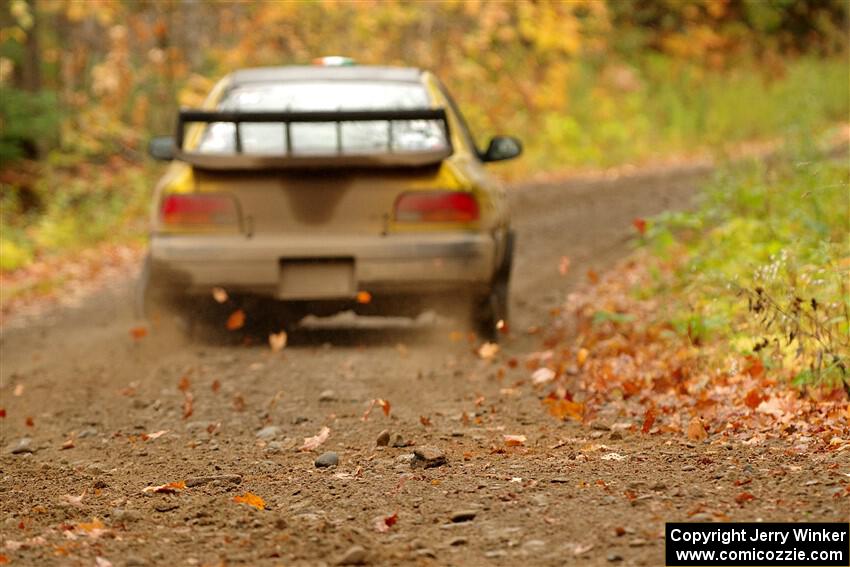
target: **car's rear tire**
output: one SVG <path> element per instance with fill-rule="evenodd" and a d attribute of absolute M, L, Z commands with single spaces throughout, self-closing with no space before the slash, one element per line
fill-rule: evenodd
<path fill-rule="evenodd" d="M 477 334 L 484 340 L 497 343 L 502 333 L 502 327 L 508 324 L 509 310 L 509 286 L 513 257 L 515 237 L 513 231 L 508 231 L 505 253 L 502 262 L 493 279 L 488 293 L 473 301 L 473 321 Z"/>

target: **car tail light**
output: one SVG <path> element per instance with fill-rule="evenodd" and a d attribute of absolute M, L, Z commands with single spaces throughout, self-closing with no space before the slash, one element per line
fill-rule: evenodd
<path fill-rule="evenodd" d="M 163 198 L 160 211 L 160 216 L 163 223 L 168 226 L 178 226 L 199 228 L 206 227 L 237 226 L 239 221 L 238 211 L 234 200 L 231 196 L 216 194 L 170 194 Z"/>
<path fill-rule="evenodd" d="M 473 194 L 465 192 L 431 191 L 417 191 L 404 193 L 397 198 L 394 213 L 396 222 L 472 222 L 479 220 L 479 208 L 477 200 Z"/>

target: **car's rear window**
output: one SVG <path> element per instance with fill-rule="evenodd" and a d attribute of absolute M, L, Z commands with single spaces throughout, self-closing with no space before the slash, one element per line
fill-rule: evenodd
<path fill-rule="evenodd" d="M 270 111 L 317 111 L 426 109 L 430 107 L 430 99 L 424 86 L 418 83 L 400 82 L 338 81 L 340 80 L 273 83 L 259 83 L 237 86 L 228 91 L 219 106 L 219 110 Z M 339 145 L 345 154 L 417 151 L 439 149 L 447 145 L 441 122 L 430 120 L 408 120 L 398 121 L 377 120 L 364 122 L 345 122 L 341 124 Z M 292 154 L 333 154 L 339 150 L 335 122 L 322 123 L 293 123 L 290 128 Z M 240 129 L 244 154 L 286 154 L 286 131 L 283 124 L 269 123 L 243 123 Z M 234 125 L 230 123 L 212 123 L 206 130 L 199 149 L 205 153 L 233 153 L 235 149 Z"/>

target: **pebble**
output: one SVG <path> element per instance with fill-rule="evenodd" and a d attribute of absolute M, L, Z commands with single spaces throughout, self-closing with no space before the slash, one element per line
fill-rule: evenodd
<path fill-rule="evenodd" d="M 436 447 L 430 446 L 424 446 L 414 449 L 414 457 L 411 461 L 411 467 L 416 468 L 432 468 L 441 466 L 447 464 L 447 459 L 443 451 Z"/>
<path fill-rule="evenodd" d="M 622 440 L 623 436 L 621 432 L 619 431 L 612 431 L 609 436 L 610 441 L 611 440 Z"/>
<path fill-rule="evenodd" d="M 114 508 L 111 512 L 110 516 L 114 520 L 120 522 L 133 522 L 139 520 L 141 517 L 139 513 L 133 510 L 121 508 Z"/>
<path fill-rule="evenodd" d="M 376 446 L 388 446 L 390 439 L 390 434 L 388 430 L 382 430 L 379 434 L 376 440 Z"/>
<path fill-rule="evenodd" d="M 436 554 L 433 549 L 427 548 L 423 548 L 415 551 L 413 554 L 416 557 L 425 557 L 436 558 Z"/>
<path fill-rule="evenodd" d="M 16 454 L 33 453 L 34 449 L 32 446 L 32 438 L 24 437 L 15 442 L 13 442 L 7 445 L 6 451 L 11 454 Z"/>
<path fill-rule="evenodd" d="M 125 567 L 143 567 L 147 565 L 144 559 L 137 556 L 127 556 L 127 557 L 124 563 Z"/>
<path fill-rule="evenodd" d="M 392 438 L 391 446 L 395 448 L 407 447 L 409 444 L 403 437 L 401 434 L 397 433 Z"/>
<path fill-rule="evenodd" d="M 652 485 L 651 489 L 657 491 L 662 491 L 667 489 L 667 485 L 663 482 L 657 482 Z"/>
<path fill-rule="evenodd" d="M 277 426 L 266 426 L 257 432 L 256 435 L 257 438 L 262 440 L 269 441 L 279 436 L 281 432 L 281 428 Z"/>
<path fill-rule="evenodd" d="M 606 424 L 601 422 L 595 422 L 591 425 L 591 429 L 598 431 L 610 431 L 611 427 Z"/>
<path fill-rule="evenodd" d="M 507 556 L 507 552 L 506 552 L 502 550 L 491 550 L 493 551 L 489 551 L 485 552 L 484 556 L 491 559 L 504 557 Z"/>
<path fill-rule="evenodd" d="M 355 545 L 350 547 L 337 563 L 339 565 L 362 565 L 367 564 L 367 551 L 361 546 Z"/>
<path fill-rule="evenodd" d="M 297 416 L 293 418 L 292 423 L 294 425 L 298 425 L 302 423 L 308 422 L 309 420 L 307 417 L 303 416 Z"/>
<path fill-rule="evenodd" d="M 336 393 L 332 390 L 325 390 L 320 393 L 319 398 L 319 402 L 330 402 L 336 400 Z"/>
<path fill-rule="evenodd" d="M 692 465 L 685 465 L 680 469 L 683 471 L 692 471 L 696 470 L 696 466 Z"/>
<path fill-rule="evenodd" d="M 450 540 L 449 539 L 448 545 L 451 546 L 456 546 L 465 545 L 468 543 L 468 539 L 464 537 L 460 536 L 459 537 L 455 537 Z"/>
<path fill-rule="evenodd" d="M 77 439 L 82 439 L 97 436 L 98 434 L 98 430 L 92 427 L 86 427 L 80 431 L 77 435 Z"/>
<path fill-rule="evenodd" d="M 631 547 L 641 547 L 646 545 L 649 543 L 646 539 L 637 538 L 630 541 L 629 541 L 628 545 Z"/>
<path fill-rule="evenodd" d="M 616 553 L 612 553 L 607 556 L 607 560 L 610 562 L 621 562 L 623 559 L 622 555 Z"/>
<path fill-rule="evenodd" d="M 333 452 L 325 452 L 316 459 L 314 463 L 317 468 L 321 468 L 333 466 L 337 466 L 339 459 L 337 453 Z"/>
<path fill-rule="evenodd" d="M 476 516 L 477 512 L 473 510 L 462 510 L 452 513 L 450 518 L 453 523 L 457 523 L 466 522 L 473 520 Z"/>

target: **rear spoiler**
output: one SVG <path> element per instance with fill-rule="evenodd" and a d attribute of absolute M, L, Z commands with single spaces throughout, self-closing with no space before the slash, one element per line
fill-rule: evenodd
<path fill-rule="evenodd" d="M 418 167 L 438 164 L 453 153 L 448 122 L 445 109 L 438 109 L 271 112 L 215 111 L 184 109 L 179 110 L 177 125 L 176 146 L 176 158 L 201 169 L 227 170 L 280 169 L 304 169 L 336 167 Z M 446 144 L 440 148 L 417 151 L 398 151 L 394 149 L 394 121 L 431 120 L 441 122 Z M 234 153 L 221 154 L 200 152 L 183 148 L 187 123 L 234 123 Z M 298 123 L 335 123 L 336 153 L 318 155 L 314 154 L 302 155 L 293 153 L 292 131 L 291 126 Z M 384 151 L 369 153 L 346 153 L 343 148 L 342 124 L 346 122 L 368 122 L 387 122 L 387 146 Z M 240 126 L 244 123 L 282 123 L 285 131 L 285 154 L 268 154 L 244 153 L 243 141 Z"/>

